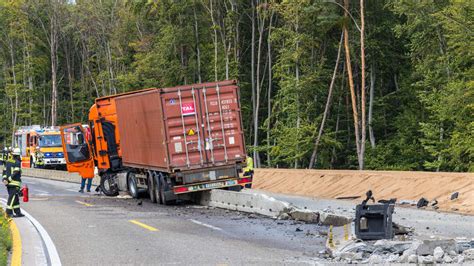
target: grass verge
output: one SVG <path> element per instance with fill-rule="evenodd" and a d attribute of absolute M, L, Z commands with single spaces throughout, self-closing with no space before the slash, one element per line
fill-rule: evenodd
<path fill-rule="evenodd" d="M 8 255 L 12 248 L 12 240 L 11 233 L 9 227 L 9 223 L 5 216 L 3 209 L 0 208 L 0 266 L 6 266 L 7 264 L 8 259 Z"/>

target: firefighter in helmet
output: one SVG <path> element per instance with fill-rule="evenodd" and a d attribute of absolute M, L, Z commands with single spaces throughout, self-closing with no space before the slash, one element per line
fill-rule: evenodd
<path fill-rule="evenodd" d="M 12 157 L 6 161 L 6 166 L 3 172 L 2 179 L 3 183 L 6 185 L 8 192 L 8 197 L 6 213 L 7 216 L 12 217 L 14 212 L 15 216 L 13 217 L 21 217 L 25 216 L 21 213 L 21 211 L 19 203 L 19 199 L 21 187 L 21 164 L 20 149 L 15 147 L 11 153 Z"/>

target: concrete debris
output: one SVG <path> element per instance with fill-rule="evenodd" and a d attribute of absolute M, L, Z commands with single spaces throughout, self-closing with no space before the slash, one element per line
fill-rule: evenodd
<path fill-rule="evenodd" d="M 418 263 L 418 256 L 414 254 L 413 254 L 409 256 L 407 262 L 410 263 Z"/>
<path fill-rule="evenodd" d="M 309 223 L 318 223 L 319 221 L 319 213 L 308 210 L 300 210 L 296 209 L 291 211 L 287 214 L 293 219 L 299 221 L 303 221 Z"/>
<path fill-rule="evenodd" d="M 464 250 L 462 253 L 462 254 L 466 260 L 470 261 L 474 260 L 474 249 L 471 248 L 471 249 Z"/>
<path fill-rule="evenodd" d="M 276 218 L 279 220 L 287 220 L 291 218 L 289 214 L 287 213 L 282 213 Z"/>
<path fill-rule="evenodd" d="M 439 203 L 438 202 L 435 198 L 430 204 L 430 206 L 435 206 Z"/>
<path fill-rule="evenodd" d="M 393 231 L 394 235 L 403 235 L 412 234 L 414 232 L 414 228 L 401 225 L 397 223 L 393 222 L 392 221 Z"/>
<path fill-rule="evenodd" d="M 388 252 L 397 254 L 401 254 L 406 250 L 410 249 L 412 246 L 412 242 L 406 241 L 394 241 L 384 239 L 380 240 L 379 240 L 374 243 L 374 248 L 375 246 L 376 250 L 384 253 Z"/>
<path fill-rule="evenodd" d="M 433 256 L 429 255 L 427 256 L 418 256 L 418 263 L 421 264 L 432 264 L 434 263 L 434 259 Z"/>
<path fill-rule="evenodd" d="M 323 225 L 344 226 L 342 225 L 348 224 L 352 222 L 352 218 L 347 216 L 339 215 L 332 213 L 325 212 L 321 212 L 319 216 L 320 223 Z"/>
<path fill-rule="evenodd" d="M 417 203 L 417 201 L 411 200 L 400 200 L 399 203 L 401 205 L 416 205 Z"/>
<path fill-rule="evenodd" d="M 445 251 L 455 250 L 456 246 L 455 240 L 453 239 L 445 239 L 441 240 L 437 239 L 428 239 L 430 240 L 425 240 L 420 244 L 416 250 L 416 254 L 419 255 L 425 256 L 426 255 L 432 255 L 434 252 L 435 248 L 439 247 Z"/>
<path fill-rule="evenodd" d="M 452 263 L 453 261 L 453 260 L 449 255 L 445 254 L 443 258 L 443 263 Z"/>
<path fill-rule="evenodd" d="M 463 255 L 461 255 L 457 257 L 457 262 L 458 264 L 462 264 L 464 262 L 465 258 Z"/>
<path fill-rule="evenodd" d="M 379 255 L 375 254 L 369 257 L 369 259 L 368 263 L 372 265 L 377 264 L 381 264 L 383 262 L 383 258 Z"/>
<path fill-rule="evenodd" d="M 428 206 L 429 202 L 428 200 L 422 197 L 422 198 L 418 200 L 417 204 L 417 208 L 421 208 L 427 206 Z"/>
<path fill-rule="evenodd" d="M 389 256 L 386 261 L 390 263 L 392 263 L 397 262 L 400 256 L 401 255 L 396 254 L 393 254 L 389 255 Z"/>
<path fill-rule="evenodd" d="M 442 248 L 441 247 L 437 247 L 434 249 L 433 256 L 436 262 L 442 262 L 444 254 L 444 252 Z"/>
<path fill-rule="evenodd" d="M 451 195 L 450 199 L 453 200 L 457 199 L 459 196 L 459 192 L 455 192 Z"/>
<path fill-rule="evenodd" d="M 360 198 L 360 196 L 338 196 L 340 197 L 336 197 L 336 199 L 345 200 L 354 200 Z"/>
<path fill-rule="evenodd" d="M 395 204 L 397 200 L 396 198 L 392 198 L 388 200 L 383 199 L 379 200 L 378 199 L 378 203 L 383 204 Z"/>

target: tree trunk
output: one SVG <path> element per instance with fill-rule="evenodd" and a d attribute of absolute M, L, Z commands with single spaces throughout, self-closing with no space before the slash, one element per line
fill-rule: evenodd
<path fill-rule="evenodd" d="M 374 149 L 376 145 L 375 142 L 375 138 L 372 125 L 373 115 L 373 102 L 374 98 L 375 82 L 375 75 L 372 64 L 371 66 L 370 75 L 370 84 L 369 103 L 369 112 L 368 116 L 369 132 L 369 137 L 372 149 Z"/>
<path fill-rule="evenodd" d="M 15 65 L 15 58 L 14 53 L 13 44 L 10 39 L 9 46 L 12 71 L 12 75 L 14 88 L 14 92 L 15 98 L 13 104 L 13 100 L 11 100 L 12 110 L 12 146 L 14 146 L 14 136 L 17 124 L 18 116 L 18 94 L 17 83 Z"/>
<path fill-rule="evenodd" d="M 256 35 L 255 30 L 255 5 L 254 0 L 251 0 L 251 13 L 252 11 L 251 22 L 252 28 L 251 35 L 252 33 L 251 40 L 251 67 L 252 99 L 253 114 L 256 110 L 256 94 L 255 73 L 255 39 Z M 257 155 L 256 146 L 254 146 L 253 149 L 253 154 L 254 166 L 257 166 Z M 253 116 L 253 122 L 255 126 L 255 116 Z M 255 143 L 255 136 L 256 134 L 254 132 L 254 139 L 253 143 Z"/>
<path fill-rule="evenodd" d="M 194 2 L 193 10 L 194 20 L 195 41 L 196 43 L 197 69 L 198 83 L 200 83 L 202 82 L 201 73 L 201 57 L 199 43 L 199 38 L 198 23 L 196 11 L 196 3 Z"/>
<path fill-rule="evenodd" d="M 274 11 L 273 10 L 270 19 L 268 29 L 267 43 L 268 63 L 268 82 L 267 105 L 267 158 L 267 166 L 271 168 L 271 164 L 270 147 L 271 147 L 270 140 L 271 119 L 271 115 L 272 85 L 272 57 L 271 50 L 272 52 L 271 39 L 271 32 L 273 19 L 274 15 Z"/>
<path fill-rule="evenodd" d="M 214 16 L 213 1 L 215 0 L 210 0 L 210 14 L 212 22 L 214 34 L 213 38 L 214 40 L 214 78 L 216 82 L 218 79 L 218 42 L 217 27 L 216 22 Z"/>
<path fill-rule="evenodd" d="M 339 97 L 337 109 L 336 122 L 334 134 L 334 137 L 337 141 L 338 131 L 339 133 L 340 115 L 340 108 L 342 99 L 342 95 Z M 337 158 L 336 147 L 334 146 L 333 145 L 331 155 L 330 168 L 332 169 L 334 168 L 334 164 Z M 341 83 L 344 83 L 344 79 L 343 82 Z M 344 72 L 343 74 L 345 74 Z"/>
<path fill-rule="evenodd" d="M 261 90 L 260 77 L 261 60 L 262 48 L 263 38 L 265 26 L 265 19 L 266 18 L 262 17 L 258 19 L 258 32 L 259 36 L 257 50 L 256 73 L 256 82 L 255 105 L 255 109 L 253 113 L 254 117 L 253 122 L 254 120 L 254 139 L 253 146 L 258 147 L 259 119 L 260 97 Z M 259 157 L 258 151 L 254 148 L 254 159 Z M 256 161 L 255 167 L 260 167 L 257 159 Z"/>
<path fill-rule="evenodd" d="M 359 158 L 360 156 L 359 163 L 359 168 L 360 170 L 364 169 L 364 163 L 366 140 L 366 104 L 365 81 L 365 23 L 364 4 L 364 0 L 360 0 L 361 25 L 360 37 L 361 49 L 361 108 L 361 116 L 362 120 L 361 131 L 361 144 Z"/>
<path fill-rule="evenodd" d="M 344 43 L 345 51 L 346 65 L 348 76 L 349 85 L 351 94 L 351 98 L 353 114 L 354 125 L 354 129 L 356 145 L 357 154 L 359 162 L 359 170 L 361 165 L 360 158 L 360 154 L 361 148 L 360 150 L 359 129 L 359 118 L 354 85 L 353 79 L 353 75 L 350 57 L 349 38 L 349 34 L 348 30 L 347 21 L 344 25 Z M 344 4 L 346 11 L 344 14 L 344 17 L 348 17 L 349 4 L 349 0 L 344 0 Z"/>
<path fill-rule="evenodd" d="M 335 65 L 333 72 L 332 78 L 330 84 L 326 104 L 318 134 L 317 138 L 316 138 L 314 146 L 309 165 L 309 167 L 311 170 L 317 161 L 317 156 L 318 148 L 324 128 L 327 117 L 331 103 L 333 91 L 334 86 L 340 59 L 342 45 L 343 39 L 343 33 L 341 33 L 340 41 L 339 44 L 338 48 L 338 52 Z"/>
<path fill-rule="evenodd" d="M 52 93 L 51 98 L 51 126 L 56 126 L 57 122 L 57 109 L 58 99 L 57 76 L 57 42 L 58 38 L 57 25 L 55 10 L 51 10 L 52 14 L 50 16 L 50 48 L 51 70 Z"/>

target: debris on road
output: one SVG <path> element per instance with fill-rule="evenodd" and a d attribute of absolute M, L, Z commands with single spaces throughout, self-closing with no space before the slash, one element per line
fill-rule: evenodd
<path fill-rule="evenodd" d="M 366 240 L 389 239 L 393 239 L 392 216 L 394 209 L 394 204 L 387 203 L 383 204 L 372 204 L 368 205 L 367 203 L 371 198 L 374 202 L 374 198 L 370 190 L 366 193 L 367 197 L 361 204 L 356 206 L 355 231 L 356 236 L 360 239 Z"/>
<path fill-rule="evenodd" d="M 334 199 L 345 200 L 354 200 L 359 198 L 362 196 L 339 196 Z"/>
<path fill-rule="evenodd" d="M 429 202 L 428 200 L 422 197 L 417 203 L 417 208 L 420 208 L 428 206 Z"/>
<path fill-rule="evenodd" d="M 459 195 L 459 192 L 456 192 L 452 194 L 450 199 L 453 200 L 457 199 Z"/>

